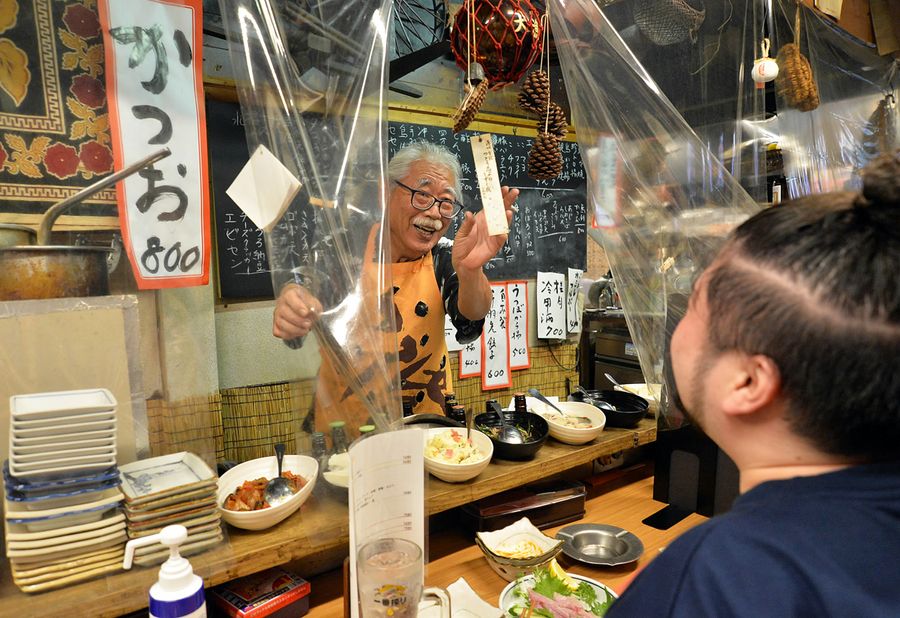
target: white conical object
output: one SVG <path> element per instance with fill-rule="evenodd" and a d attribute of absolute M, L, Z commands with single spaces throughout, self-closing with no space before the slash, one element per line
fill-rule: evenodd
<path fill-rule="evenodd" d="M 187 529 L 180 525 L 169 525 L 156 534 L 131 540 L 126 543 L 123 567 L 127 570 L 131 568 L 136 548 L 159 543 L 169 548 L 169 557 L 160 568 L 158 580 L 150 589 L 149 594 L 150 618 L 165 616 L 175 618 L 206 618 L 205 598 L 202 579 L 194 574 L 190 562 L 179 554 L 179 546 L 185 542 L 188 536 Z"/>

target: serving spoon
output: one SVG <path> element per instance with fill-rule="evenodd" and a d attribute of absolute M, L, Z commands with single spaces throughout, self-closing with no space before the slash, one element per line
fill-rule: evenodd
<path fill-rule="evenodd" d="M 554 404 L 535 388 L 530 388 L 527 392 L 545 404 L 557 411 L 561 416 L 575 419 L 580 422 L 590 425 L 594 425 L 594 421 L 588 417 L 566 413 Z"/>
<path fill-rule="evenodd" d="M 594 405 L 606 411 L 616 411 L 617 409 L 614 405 L 610 403 L 592 396 L 581 386 L 577 384 L 576 390 L 582 394 L 582 401 L 590 401 Z"/>
<path fill-rule="evenodd" d="M 500 430 L 498 440 L 512 444 L 521 444 L 525 442 L 520 430 L 515 426 L 508 423 L 505 418 L 503 412 L 498 403 L 494 402 L 490 404 L 495 413 L 497 414 L 500 420 Z"/>
<path fill-rule="evenodd" d="M 626 392 L 640 396 L 640 395 L 628 387 L 619 383 L 612 375 L 608 373 L 604 373 L 604 375 L 613 385 L 617 386 Z"/>
<path fill-rule="evenodd" d="M 271 508 L 280 505 L 288 499 L 294 494 L 290 481 L 282 476 L 282 467 L 285 450 L 285 445 L 279 442 L 275 447 L 277 466 L 277 472 L 278 476 L 268 481 L 265 489 L 264 496 L 266 501 Z"/>

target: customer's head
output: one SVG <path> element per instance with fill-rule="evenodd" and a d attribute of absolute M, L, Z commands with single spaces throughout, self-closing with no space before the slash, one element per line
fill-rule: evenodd
<path fill-rule="evenodd" d="M 741 415 L 780 403 L 789 428 L 819 451 L 845 459 L 862 461 L 900 458 L 900 151 L 880 157 L 865 171 L 863 193 L 837 193 L 809 196 L 760 212 L 739 227 L 710 267 L 698 278 L 688 311 L 672 339 L 673 366 L 679 393 L 686 408 L 704 427 L 717 421 L 706 413 Z"/>
<path fill-rule="evenodd" d="M 462 199 L 460 183 L 461 168 L 456 157 L 446 148 L 427 142 L 415 142 L 397 152 L 388 164 L 389 192 L 389 213 L 392 259 L 396 261 L 415 260 L 430 251 L 450 226 Z"/>

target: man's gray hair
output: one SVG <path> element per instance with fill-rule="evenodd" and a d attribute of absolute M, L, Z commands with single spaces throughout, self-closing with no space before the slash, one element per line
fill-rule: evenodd
<path fill-rule="evenodd" d="M 399 181 L 408 175 L 411 165 L 418 161 L 423 161 L 447 168 L 453 174 L 453 186 L 456 201 L 462 203 L 461 176 L 461 167 L 457 158 L 450 150 L 444 147 L 430 142 L 418 141 L 404 147 L 393 156 L 388 165 L 388 177 L 390 181 Z"/>

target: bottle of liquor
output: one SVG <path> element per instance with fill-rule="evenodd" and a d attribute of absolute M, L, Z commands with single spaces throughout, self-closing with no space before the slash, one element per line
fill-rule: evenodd
<path fill-rule="evenodd" d="M 466 420 L 465 417 L 465 407 L 462 405 L 454 404 L 451 409 L 447 415 L 451 419 L 463 424 L 464 425 Z"/>
<path fill-rule="evenodd" d="M 520 413 L 527 413 L 527 404 L 525 395 L 522 393 L 514 393 L 514 408 L 515 412 Z"/>
<path fill-rule="evenodd" d="M 451 410 L 457 403 L 455 396 L 455 394 L 451 392 L 444 393 L 445 405 L 445 415 L 449 417 L 451 416 Z"/>
<path fill-rule="evenodd" d="M 334 421 L 329 424 L 331 430 L 332 444 L 332 453 L 336 454 L 346 452 L 348 447 L 348 441 L 345 430 L 346 423 L 343 421 Z"/>

